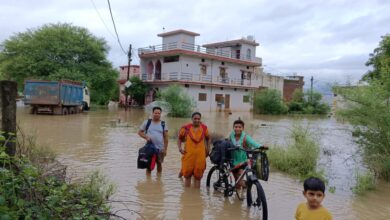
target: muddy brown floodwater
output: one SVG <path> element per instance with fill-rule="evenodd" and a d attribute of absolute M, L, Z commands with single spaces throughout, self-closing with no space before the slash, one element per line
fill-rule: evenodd
<path fill-rule="evenodd" d="M 59 155 L 59 159 L 68 167 L 68 176 L 76 179 L 96 170 L 103 172 L 117 187 L 113 200 L 122 201 L 122 203 L 114 203 L 113 208 L 118 211 L 117 214 L 132 219 L 258 219 L 257 213 L 247 209 L 245 204 L 234 197 L 226 199 L 221 195 L 209 194 L 203 177 L 200 190 L 184 188 L 177 176 L 180 166 L 180 155 L 177 149 L 175 135 L 182 124 L 189 122 L 189 119 L 163 118 L 168 123 L 170 135 L 168 153 L 163 166 L 163 175 L 157 176 L 154 171 L 151 177 L 146 177 L 145 171 L 136 169 L 136 161 L 138 150 L 144 142 L 136 133 L 140 124 L 147 116 L 143 110 L 135 109 L 125 112 L 121 109 L 98 110 L 76 115 L 61 116 L 41 115 L 30 115 L 27 108 L 19 107 L 17 117 L 18 123 L 25 133 L 36 137 L 37 142 L 50 148 Z M 320 168 L 324 170 L 329 180 L 328 186 L 336 188 L 334 193 L 326 192 L 326 197 L 323 204 L 333 213 L 334 219 L 347 220 L 390 219 L 390 183 L 380 182 L 376 191 L 369 192 L 363 196 L 354 196 L 349 189 L 355 184 L 354 177 L 357 169 L 364 169 L 351 133 L 350 125 L 337 122 L 332 118 L 272 116 L 254 115 L 247 113 L 235 113 L 231 115 L 223 113 L 205 113 L 202 118 L 211 131 L 226 135 L 230 132 L 233 121 L 239 117 L 246 122 L 245 130 L 256 140 L 272 146 L 274 144 L 285 145 L 288 141 L 289 131 L 294 123 L 303 123 L 310 127 L 321 146 Z M 294 219 L 295 208 L 299 202 L 303 201 L 302 185 L 297 179 L 271 169 L 269 182 L 262 182 L 268 202 L 269 219 L 274 220 Z M 208 170 L 211 165 L 208 161 Z"/>

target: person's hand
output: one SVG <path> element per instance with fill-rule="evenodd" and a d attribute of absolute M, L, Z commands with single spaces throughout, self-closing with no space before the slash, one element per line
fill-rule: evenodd
<path fill-rule="evenodd" d="M 147 142 L 151 142 L 151 138 L 150 137 L 146 135 L 146 138 L 145 138 Z"/>
<path fill-rule="evenodd" d="M 180 146 L 179 151 L 183 156 L 186 152 L 183 148 L 181 148 Z"/>

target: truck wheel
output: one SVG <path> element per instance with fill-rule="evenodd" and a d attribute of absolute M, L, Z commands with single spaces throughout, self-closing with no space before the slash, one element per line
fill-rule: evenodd
<path fill-rule="evenodd" d="M 65 106 L 62 110 L 62 115 L 67 115 L 68 114 L 68 110 Z"/>
<path fill-rule="evenodd" d="M 85 102 L 83 102 L 83 109 L 84 111 L 88 111 L 89 109 L 89 107 L 87 103 Z"/>
<path fill-rule="evenodd" d="M 72 106 L 69 110 L 69 114 L 75 114 L 75 110 Z"/>

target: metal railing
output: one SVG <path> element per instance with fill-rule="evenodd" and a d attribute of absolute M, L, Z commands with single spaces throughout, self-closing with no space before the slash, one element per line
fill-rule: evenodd
<path fill-rule="evenodd" d="M 141 73 L 141 79 L 146 82 L 172 81 L 186 82 L 209 83 L 219 84 L 223 85 L 246 86 L 252 86 L 253 84 L 252 80 L 243 79 L 239 78 L 233 78 L 217 76 L 213 77 L 210 75 L 196 74 L 184 72 L 170 72 L 168 73 L 161 73 L 160 75 L 143 73 L 142 75 Z"/>
<path fill-rule="evenodd" d="M 167 44 L 155 45 L 138 49 L 138 53 L 139 55 L 152 53 L 172 50 L 179 49 L 201 53 L 206 54 L 227 58 L 240 60 L 253 62 L 261 64 L 262 61 L 261 58 L 251 56 L 247 56 L 247 54 L 238 54 L 233 50 L 229 50 L 221 48 L 208 48 L 193 44 L 181 42 L 181 43 L 177 42 L 173 42 Z"/>

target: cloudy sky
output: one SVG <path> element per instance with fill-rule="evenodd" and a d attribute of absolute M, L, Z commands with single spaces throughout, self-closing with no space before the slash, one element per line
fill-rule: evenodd
<path fill-rule="evenodd" d="M 382 36 L 390 32 L 390 1 L 386 0 L 299 0 L 239 0 L 201 0 L 197 1 L 173 0 L 110 0 L 112 9 L 120 40 L 126 50 L 130 42 L 135 49 L 151 45 L 161 44 L 161 39 L 155 35 L 162 32 L 178 29 L 184 29 L 200 33 L 196 40 L 196 45 L 241 38 L 252 34 L 260 45 L 257 49 L 257 56 L 262 57 L 265 70 L 274 74 L 283 76 L 295 73 L 305 76 L 307 82 L 312 75 L 318 83 L 337 81 L 344 84 L 347 80 L 354 81 L 360 78 L 368 69 L 364 64 L 367 60 L 369 55 L 378 44 Z M 49 23 L 65 22 L 88 28 L 94 35 L 106 39 L 110 48 L 109 59 L 115 67 L 127 64 L 127 58 L 120 48 L 116 38 L 109 12 L 107 0 L 42 0 L 38 1 L 20 0 L 0 0 L 0 42 L 17 33 Z M 133 64 L 139 64 L 138 56 L 134 53 Z"/>

